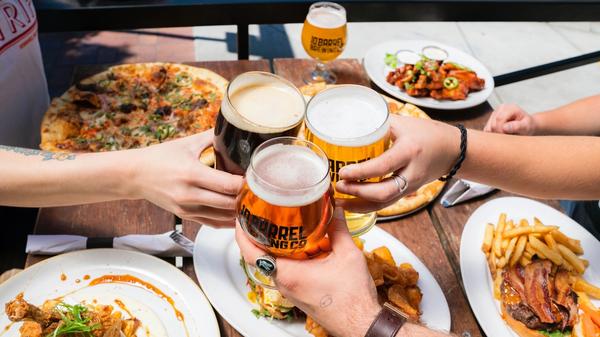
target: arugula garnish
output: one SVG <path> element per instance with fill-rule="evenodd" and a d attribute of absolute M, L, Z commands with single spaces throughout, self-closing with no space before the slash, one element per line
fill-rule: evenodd
<path fill-rule="evenodd" d="M 547 330 L 539 330 L 540 333 L 545 336 L 550 337 L 566 337 L 571 335 L 571 331 L 569 330 L 562 331 L 558 330 L 553 331 L 551 332 Z"/>
<path fill-rule="evenodd" d="M 88 308 L 79 304 L 71 305 L 64 303 L 60 303 L 55 308 L 55 309 L 61 317 L 61 324 L 51 333 L 46 336 L 49 337 L 57 337 L 69 334 L 79 334 L 85 337 L 93 337 L 92 332 L 102 326 L 99 324 L 88 325 L 90 322 L 90 318 L 84 318 L 83 314 L 87 312 Z"/>

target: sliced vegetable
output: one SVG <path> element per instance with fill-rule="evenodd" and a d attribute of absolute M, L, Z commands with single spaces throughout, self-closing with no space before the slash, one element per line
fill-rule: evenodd
<path fill-rule="evenodd" d="M 397 60 L 396 54 L 390 53 L 386 53 L 385 55 L 384 62 L 386 65 L 392 68 L 397 68 L 398 58 Z"/>
<path fill-rule="evenodd" d="M 454 89 L 457 87 L 458 87 L 459 83 L 458 79 L 454 77 L 448 77 L 444 79 L 443 84 L 444 88 L 449 89 L 449 90 Z"/>

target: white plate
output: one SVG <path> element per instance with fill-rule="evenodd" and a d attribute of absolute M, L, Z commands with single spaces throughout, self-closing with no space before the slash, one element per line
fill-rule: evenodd
<path fill-rule="evenodd" d="M 507 213 L 507 218 L 517 221 L 525 217 L 531 224 L 535 216 L 545 224 L 559 226 L 561 231 L 570 237 L 580 240 L 584 251 L 584 258 L 589 259 L 590 265 L 583 276 L 594 284 L 600 284 L 600 242 L 576 222 L 564 214 L 550 207 L 539 202 L 524 198 L 516 197 L 505 197 L 489 201 L 478 208 L 470 217 L 463 230 L 460 249 L 460 262 L 462 278 L 470 305 L 479 323 L 488 337 L 496 337 L 517 336 L 501 317 L 499 302 L 493 298 L 493 282 L 490 275 L 485 256 L 480 249 L 487 223 L 497 224 L 500 213 Z"/>
<path fill-rule="evenodd" d="M 4 309 L 4 304 L 14 298 L 18 293 L 23 292 L 25 299 L 33 304 L 40 305 L 46 300 L 64 296 L 65 303 L 77 303 L 83 300 L 89 303 L 95 298 L 99 304 L 111 304 L 116 310 L 120 310 L 113 300 L 118 299 L 143 323 L 137 336 L 146 336 L 144 328 L 148 328 L 151 337 L 167 336 L 176 337 L 220 337 L 219 328 L 212 308 L 200 289 L 189 277 L 167 262 L 143 253 L 113 249 L 93 249 L 59 255 L 36 264 L 13 277 L 0 286 L 0 304 Z M 148 289 L 133 284 L 117 283 L 107 283 L 89 287 L 90 280 L 104 275 L 131 275 L 155 286 L 174 301 L 174 306 L 183 316 L 183 321 L 178 320 L 174 309 L 167 301 Z M 20 323 L 11 326 L 9 330 L 1 333 L 1 337 L 14 337 L 19 336 Z M 0 316 L 0 327 L 8 326 L 10 322 L 4 312 Z M 89 281 L 84 279 L 84 275 L 90 275 Z M 66 275 L 66 280 L 61 280 L 61 274 Z"/>
<path fill-rule="evenodd" d="M 194 265 L 198 279 L 208 298 L 219 313 L 238 331 L 243 335 L 247 337 L 279 336 L 284 337 L 312 337 L 304 328 L 304 321 L 285 322 L 279 321 L 270 321 L 264 318 L 258 319 L 250 312 L 255 307 L 247 298 L 248 288 L 245 275 L 239 264 L 240 258 L 239 249 L 234 239 L 234 229 L 214 229 L 204 225 L 197 235 L 194 253 Z M 397 262 L 410 262 L 420 275 L 419 286 L 424 294 L 421 306 L 423 313 L 421 318 L 424 323 L 431 327 L 443 330 L 450 330 L 451 320 L 447 302 L 441 289 L 433 276 L 417 257 L 404 245 L 381 229 L 376 227 L 362 237 L 365 241 L 365 246 L 367 250 L 383 245 L 388 247 Z"/>
<path fill-rule="evenodd" d="M 464 109 L 478 105 L 486 101 L 493 91 L 494 85 L 494 80 L 490 73 L 484 65 L 472 56 L 456 48 L 432 41 L 422 40 L 398 40 L 394 41 L 389 41 L 375 46 L 368 50 L 363 60 L 364 67 L 368 75 L 373 82 L 382 89 L 391 95 L 406 102 L 412 103 L 418 106 L 446 110 Z M 399 50 L 411 50 L 417 53 L 421 53 L 422 48 L 427 46 L 435 46 L 444 49 L 448 54 L 447 61 L 454 62 L 465 66 L 475 71 L 479 77 L 485 79 L 485 86 L 483 90 L 469 93 L 466 99 L 461 101 L 437 100 L 432 98 L 412 97 L 386 81 L 387 74 L 394 69 L 387 66 L 384 62 L 385 53 L 395 53 Z"/>

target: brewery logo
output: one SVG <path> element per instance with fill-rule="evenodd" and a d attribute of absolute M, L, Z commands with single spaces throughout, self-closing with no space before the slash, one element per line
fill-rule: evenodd
<path fill-rule="evenodd" d="M 316 37 L 317 36 L 312 36 L 311 39 L 310 50 L 325 53 L 333 53 L 340 52 L 344 48 L 344 42 L 342 38 L 329 39 Z"/>
<path fill-rule="evenodd" d="M 300 249 L 305 247 L 307 243 L 307 238 L 305 235 L 303 226 L 294 226 L 278 225 L 273 223 L 266 219 L 251 213 L 251 211 L 243 204 L 240 213 L 240 221 L 242 228 L 246 228 L 249 235 L 253 237 L 262 244 L 269 247 L 279 249 Z"/>
<path fill-rule="evenodd" d="M 339 181 L 339 177 L 338 173 L 341 168 L 348 165 L 353 164 L 361 163 L 367 161 L 371 159 L 372 158 L 368 157 L 357 161 L 342 161 L 330 159 L 328 159 L 329 165 L 330 177 L 332 182 L 336 182 Z"/>

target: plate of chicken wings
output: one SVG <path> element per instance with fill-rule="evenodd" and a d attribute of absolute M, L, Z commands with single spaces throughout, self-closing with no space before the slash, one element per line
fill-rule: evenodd
<path fill-rule="evenodd" d="M 372 47 L 365 55 L 363 62 L 367 74 L 374 83 L 389 94 L 403 101 L 412 103 L 418 106 L 443 110 L 453 110 L 469 108 L 485 102 L 492 93 L 494 86 L 494 80 L 488 69 L 479 61 L 465 52 L 453 47 L 433 41 L 423 40 L 396 40 L 386 42 Z"/>

